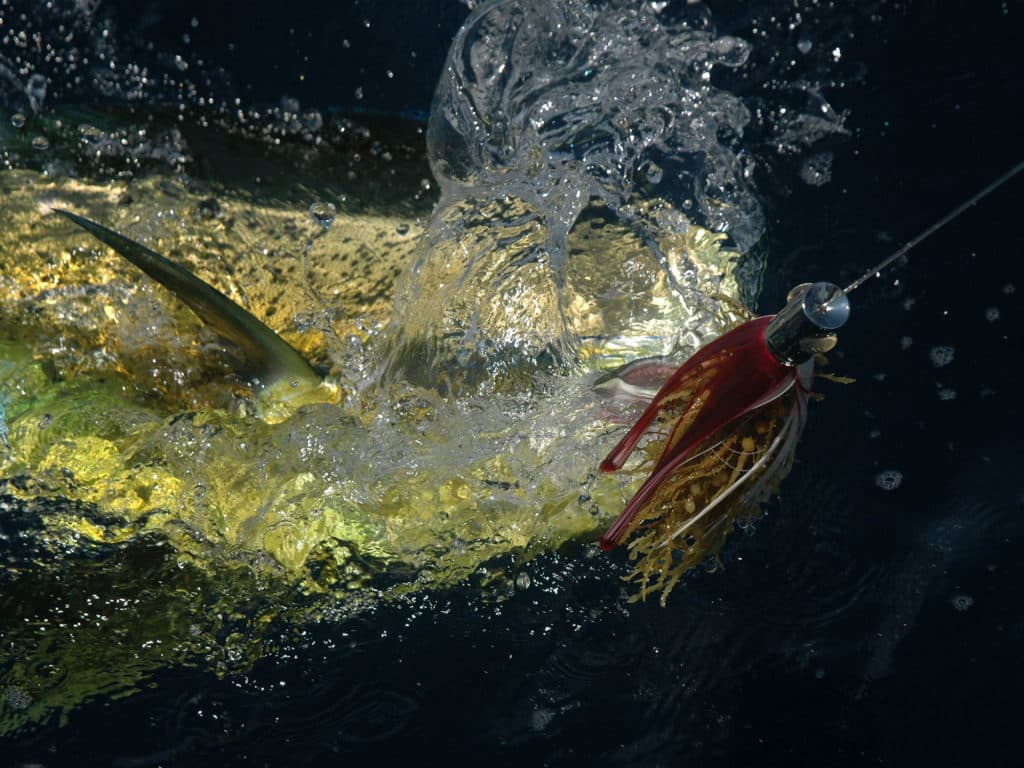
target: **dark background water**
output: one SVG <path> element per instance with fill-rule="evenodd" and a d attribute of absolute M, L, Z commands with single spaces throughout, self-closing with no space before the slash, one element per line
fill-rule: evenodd
<path fill-rule="evenodd" d="M 219 679 L 204 669 L 169 669 L 131 699 L 92 702 L 73 714 L 69 726 L 30 733 L 7 747 L 0 763 L 16 765 L 285 765 L 372 763 L 602 765 L 1018 765 L 1024 643 L 1024 489 L 1020 480 L 1022 235 L 1019 211 L 1024 179 L 1015 180 L 916 250 L 908 263 L 853 293 L 853 314 L 833 361 L 836 372 L 858 379 L 854 385 L 823 384 L 826 400 L 813 406 L 797 464 L 753 536 L 732 539 L 717 574 L 694 573 L 667 607 L 624 604 L 620 552 L 608 564 L 582 545 L 529 563 L 532 585 L 497 605 L 471 587 L 383 609 L 354 623 L 306 627 L 302 643 L 262 662 L 244 678 Z M 752 41 L 766 81 L 784 71 L 778 57 L 800 59 L 794 42 L 806 33 L 816 56 L 841 46 L 840 79 L 825 93 L 846 119 L 849 136 L 834 141 L 831 183 L 809 187 L 795 173 L 800 161 L 776 157 L 751 134 L 751 151 L 765 156 L 760 184 L 769 218 L 769 268 L 760 306 L 767 312 L 780 305 L 789 286 L 812 278 L 847 281 L 1023 157 L 1018 113 L 1024 90 L 1019 54 L 1024 6 L 1021 2 L 830 3 L 803 34 L 765 23 L 773 11 L 788 20 L 792 4 L 711 3 L 718 26 Z M 108 5 L 127 44 L 173 52 L 187 31 L 193 47 L 222 70 L 222 84 L 252 103 L 277 103 L 285 94 L 315 107 L 423 113 L 464 7 L 453 2 L 130 3 Z M 952 363 L 936 368 L 929 352 L 945 345 L 955 349 Z M 875 476 L 889 469 L 902 473 L 895 490 L 880 489 Z"/>

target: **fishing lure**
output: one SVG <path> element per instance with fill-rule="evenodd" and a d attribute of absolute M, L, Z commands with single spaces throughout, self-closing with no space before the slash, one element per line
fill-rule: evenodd
<path fill-rule="evenodd" d="M 602 472 L 620 471 L 646 434 L 643 468 L 651 467 L 649 475 L 598 544 L 608 552 L 630 536 L 630 556 L 638 562 L 627 580 L 639 581 L 638 600 L 660 591 L 662 605 L 683 574 L 698 563 L 714 558 L 737 522 L 758 515 L 761 503 L 789 470 L 806 417 L 816 358 L 835 347 L 839 330 L 851 314 L 848 294 L 1024 169 L 1024 162 L 1018 164 L 844 288 L 827 282 L 802 284 L 793 289 L 779 314 L 751 318 L 701 348 L 666 379 L 638 420 L 600 464 Z M 631 381 L 655 378 L 666 365 L 662 357 L 650 362 L 636 361 L 613 375 L 623 391 L 648 399 Z M 614 388 L 605 380 L 601 386 L 609 392 Z"/>

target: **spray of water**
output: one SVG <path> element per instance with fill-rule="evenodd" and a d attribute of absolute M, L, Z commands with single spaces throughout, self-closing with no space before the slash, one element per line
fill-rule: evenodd
<path fill-rule="evenodd" d="M 671 284 L 671 301 L 687 307 L 690 321 L 708 308 L 698 291 L 697 269 L 684 252 L 675 270 L 661 243 L 667 235 L 685 233 L 692 223 L 728 234 L 742 252 L 762 235 L 763 221 L 738 144 L 751 115 L 736 96 L 711 84 L 715 67 L 738 68 L 748 59 L 748 44 L 734 37 L 717 37 L 703 11 L 663 18 L 664 5 L 572 0 L 500 0 L 477 7 L 454 40 L 434 100 L 427 136 L 430 162 L 442 196 L 430 225 L 430 235 L 397 298 L 387 364 L 413 380 L 448 386 L 480 382 L 524 363 L 571 365 L 578 359 L 581 320 L 573 301 L 587 275 L 574 275 L 566 238 L 583 213 L 596 209 L 629 232 L 657 258 Z M 590 271 L 612 270 L 621 253 L 609 252 Z"/>

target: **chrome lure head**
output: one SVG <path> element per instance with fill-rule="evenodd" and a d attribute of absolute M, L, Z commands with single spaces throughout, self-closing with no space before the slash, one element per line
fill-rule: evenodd
<path fill-rule="evenodd" d="M 786 305 L 771 321 L 764 332 L 768 348 L 774 357 L 781 363 L 792 366 L 805 362 L 816 354 L 830 351 L 837 343 L 836 330 L 847 322 L 850 312 L 850 303 L 845 291 L 840 287 L 828 282 L 799 284 L 789 292 Z"/>
<path fill-rule="evenodd" d="M 844 289 L 827 282 L 809 283 L 796 286 L 787 297 L 788 304 L 772 320 L 765 330 L 766 343 L 773 356 L 784 365 L 799 365 L 817 354 L 829 351 L 838 342 L 834 331 L 845 323 L 849 316 L 850 307 L 847 295 L 873 276 L 878 275 L 898 259 L 904 256 L 920 243 L 1024 170 L 1024 162 L 1019 162 L 1006 172 L 908 242 L 888 257 L 869 269 Z"/>

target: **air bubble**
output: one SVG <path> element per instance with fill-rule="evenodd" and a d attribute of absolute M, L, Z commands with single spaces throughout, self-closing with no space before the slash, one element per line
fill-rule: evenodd
<path fill-rule="evenodd" d="M 897 470 L 885 470 L 876 474 L 875 483 L 880 489 L 887 491 L 896 490 L 901 485 L 903 477 L 901 472 Z"/>
<path fill-rule="evenodd" d="M 988 322 L 996 322 L 1000 317 L 1000 311 L 998 307 L 988 307 L 985 311 L 985 317 Z"/>
<path fill-rule="evenodd" d="M 531 578 L 526 571 L 521 571 L 517 576 L 515 582 L 516 588 L 521 591 L 527 590 L 531 585 Z"/>
<path fill-rule="evenodd" d="M 796 46 L 798 50 L 801 54 L 807 54 L 812 50 L 813 44 L 809 39 L 803 38 L 798 41 Z"/>
<path fill-rule="evenodd" d="M 334 221 L 337 215 L 336 208 L 332 203 L 319 201 L 310 205 L 309 210 L 309 214 L 313 221 L 321 226 L 326 230 L 330 228 Z"/>
<path fill-rule="evenodd" d="M 26 121 L 26 116 L 19 112 L 15 112 L 11 117 L 11 123 L 14 128 L 20 129 L 25 125 Z"/>
<path fill-rule="evenodd" d="M 36 136 L 32 141 L 32 147 L 37 150 L 44 151 L 50 148 L 50 142 L 46 137 L 42 136 Z"/>

